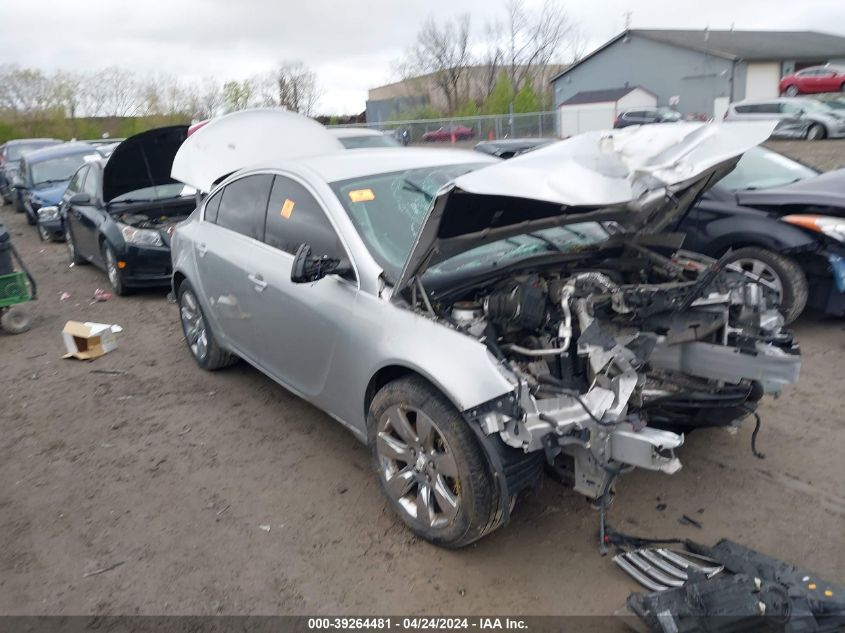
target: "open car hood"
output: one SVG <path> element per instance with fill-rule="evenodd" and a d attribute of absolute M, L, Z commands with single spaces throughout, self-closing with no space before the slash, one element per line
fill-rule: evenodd
<path fill-rule="evenodd" d="M 216 182 L 236 171 L 250 166 L 268 162 L 343 151 L 344 147 L 325 127 L 312 119 L 280 108 L 261 108 L 240 111 L 211 120 L 191 134 L 179 150 L 174 159 L 171 174 L 173 178 L 204 192 L 209 192 Z"/>
<path fill-rule="evenodd" d="M 706 189 L 731 170 L 744 152 L 766 140 L 773 130 L 774 122 L 745 122 L 710 124 L 682 123 L 627 127 L 620 130 L 589 132 L 461 176 L 437 193 L 394 289 L 395 296 L 432 265 L 479 246 L 515 235 L 578 222 L 593 221 L 616 221 L 629 230 L 658 232 L 692 205 Z"/>
<path fill-rule="evenodd" d="M 170 176 L 171 167 L 177 151 L 187 136 L 188 126 L 178 125 L 153 129 L 128 138 L 119 144 L 109 158 L 103 171 L 103 200 L 107 203 L 121 195 L 144 188 L 175 183 Z"/>

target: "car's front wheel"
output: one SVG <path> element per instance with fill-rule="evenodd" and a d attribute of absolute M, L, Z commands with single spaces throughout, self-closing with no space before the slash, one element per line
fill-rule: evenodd
<path fill-rule="evenodd" d="M 383 387 L 374 397 L 368 413 L 368 440 L 372 461 L 383 489 L 395 511 L 417 536 L 437 545 L 454 548 L 467 545 L 482 537 L 489 526 L 494 523 L 492 515 L 498 506 L 498 490 L 482 449 L 466 422 L 452 404 L 436 389 L 419 377 L 397 379 Z"/>
<path fill-rule="evenodd" d="M 744 270 L 753 274 L 772 285 L 779 296 L 781 311 L 787 324 L 794 322 L 803 311 L 808 299 L 808 284 L 806 276 L 798 263 L 789 258 L 764 248 L 756 247 L 746 247 L 734 251 L 729 263 L 736 263 Z"/>
<path fill-rule="evenodd" d="M 784 94 L 789 97 L 794 97 L 798 96 L 800 91 L 796 85 L 791 85 L 786 88 Z"/>
<path fill-rule="evenodd" d="M 52 236 L 50 233 L 42 223 L 38 222 L 37 226 L 38 234 L 40 238 L 43 242 L 47 242 L 52 241 Z"/>
<path fill-rule="evenodd" d="M 195 361 L 201 368 L 211 371 L 223 368 L 236 362 L 238 357 L 222 349 L 209 329 L 207 320 L 193 289 L 187 281 L 183 281 L 177 289 L 177 298 L 184 337 L 187 345 Z"/>
<path fill-rule="evenodd" d="M 806 140 L 823 140 L 826 136 L 826 131 L 823 125 L 817 124 L 811 125 L 806 134 Z"/>
<path fill-rule="evenodd" d="M 120 296 L 124 296 L 128 294 L 129 290 L 125 284 L 121 270 L 118 263 L 118 260 L 113 250 L 108 244 L 104 243 L 102 247 L 102 251 L 103 261 L 106 268 L 106 272 L 111 286 L 115 293 Z"/>

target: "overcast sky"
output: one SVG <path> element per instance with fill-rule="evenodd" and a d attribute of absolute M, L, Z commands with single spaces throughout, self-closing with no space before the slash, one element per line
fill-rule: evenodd
<path fill-rule="evenodd" d="M 319 110 L 326 113 L 349 113 L 363 111 L 367 89 L 395 79 L 394 65 L 413 40 L 421 22 L 431 14 L 443 19 L 470 12 L 475 30 L 481 31 L 486 21 L 502 17 L 504 0 L 367 0 L 359 1 L 303 0 L 31 0 L 27 2 L 0 0 L 0 62 L 45 69 L 96 69 L 115 64 L 139 73 L 162 72 L 193 81 L 210 75 L 219 79 L 240 78 L 269 69 L 281 59 L 300 59 L 316 71 L 322 91 Z M 571 21 L 578 25 L 591 50 L 623 28 L 625 12 L 630 11 L 633 28 L 701 28 L 774 29 L 819 30 L 845 35 L 845 0 L 567 0 L 563 2 Z"/>

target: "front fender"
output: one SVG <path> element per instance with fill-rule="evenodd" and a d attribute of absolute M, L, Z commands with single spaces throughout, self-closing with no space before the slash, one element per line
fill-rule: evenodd
<path fill-rule="evenodd" d="M 791 250 L 811 248 L 816 246 L 817 240 L 798 228 L 774 219 L 756 217 L 752 218 L 729 217 L 709 224 L 707 230 L 711 237 L 706 253 L 716 258 L 731 248 L 750 246 L 757 246 L 779 252 Z"/>

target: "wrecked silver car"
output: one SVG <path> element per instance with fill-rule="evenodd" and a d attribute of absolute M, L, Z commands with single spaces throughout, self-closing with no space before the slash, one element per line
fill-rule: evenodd
<path fill-rule="evenodd" d="M 653 126 L 577 136 L 503 163 L 471 152 L 395 148 L 344 152 L 318 123 L 286 112 L 258 110 L 215 119 L 186 140 L 174 162 L 173 177 L 208 193 L 201 207 L 172 235 L 173 283 L 187 345 L 200 367 L 216 370 L 242 358 L 341 422 L 370 447 L 373 465 L 392 506 L 415 533 L 434 543 L 454 547 L 468 544 L 507 522 L 517 495 L 538 483 L 547 464 L 585 496 L 604 504 L 618 475 L 637 466 L 670 474 L 681 468 L 673 450 L 683 443 L 685 431 L 703 426 L 734 426 L 754 411 L 759 398 L 797 380 L 801 360 L 776 306 L 777 293 L 763 280 L 721 262 L 678 250 L 682 239 L 658 232 L 733 166 L 744 151 L 769 137 L 770 124 Z M 296 139 L 269 148 L 266 138 Z"/>

